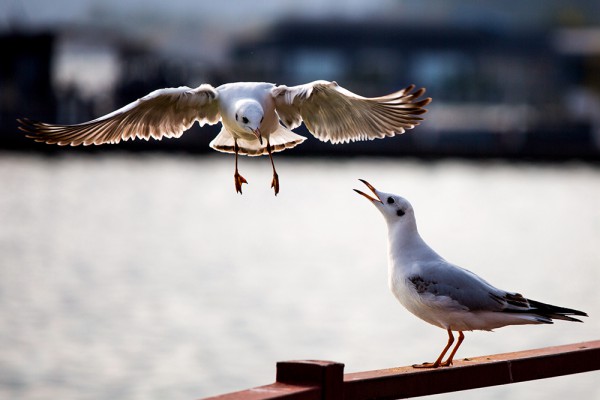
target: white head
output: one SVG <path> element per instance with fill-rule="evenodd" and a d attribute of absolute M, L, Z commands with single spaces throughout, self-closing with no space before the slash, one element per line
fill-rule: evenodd
<path fill-rule="evenodd" d="M 372 202 L 384 217 L 390 229 L 394 227 L 404 227 L 404 229 L 412 229 L 416 230 L 416 222 L 413 207 L 407 200 L 397 195 L 383 192 L 377 190 L 370 184 L 367 181 L 360 179 L 373 193 L 376 197 L 373 197 L 359 190 L 355 189 L 354 190 Z"/>
<path fill-rule="evenodd" d="M 260 103 L 252 99 L 239 100 L 235 105 L 235 115 L 234 115 L 236 123 L 242 130 L 253 134 L 259 141 L 262 145 L 262 135 L 259 128 L 264 118 L 264 111 Z"/>

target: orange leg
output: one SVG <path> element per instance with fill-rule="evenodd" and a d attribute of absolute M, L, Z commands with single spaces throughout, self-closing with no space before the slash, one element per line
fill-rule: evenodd
<path fill-rule="evenodd" d="M 447 328 L 448 336 L 448 340 L 447 344 L 439 356 L 437 360 L 433 363 L 425 362 L 427 363 L 413 365 L 414 368 L 436 368 L 443 364 L 442 363 L 443 358 L 448 350 L 451 346 L 454 341 L 454 337 L 451 330 Z M 455 351 L 451 354 L 451 358 L 454 355 Z M 459 339 L 459 345 L 462 340 L 463 339 Z M 462 336 L 462 331 L 461 334 Z"/>
<path fill-rule="evenodd" d="M 242 176 L 239 174 L 238 169 L 238 156 L 239 148 L 237 142 L 234 138 L 235 163 L 235 168 L 234 179 L 236 190 L 236 192 L 242 194 L 242 184 L 245 183 L 247 184 L 247 180 Z"/>
<path fill-rule="evenodd" d="M 272 151 L 270 146 L 269 139 L 267 139 L 267 149 L 272 167 L 273 171 L 273 178 L 271 186 L 273 188 L 276 196 L 279 192 L 279 182 L 278 175 L 275 169 L 274 162 L 272 156 Z"/>
<path fill-rule="evenodd" d="M 462 331 L 459 331 L 459 335 L 457 343 L 451 353 L 447 360 L 441 364 L 439 365 L 444 366 L 448 366 L 452 365 L 453 359 L 457 351 L 464 339 L 464 335 Z"/>

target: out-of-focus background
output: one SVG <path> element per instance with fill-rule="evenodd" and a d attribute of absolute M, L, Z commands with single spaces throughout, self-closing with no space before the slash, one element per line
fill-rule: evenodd
<path fill-rule="evenodd" d="M 373 1 L 288 1 L 201 3 L 182 0 L 171 3 L 156 1 L 80 1 L 58 0 L 54 2 L 5 0 L 1 18 L 3 58 L 0 76 L 1 87 L 0 118 L 2 125 L 2 148 L 56 150 L 36 145 L 15 133 L 15 118 L 25 116 L 51 122 L 74 123 L 99 117 L 158 88 L 185 85 L 194 87 L 205 82 L 215 85 L 233 81 L 263 81 L 292 85 L 319 79 L 334 80 L 353 91 L 368 96 L 391 92 L 412 83 L 426 87 L 436 101 L 419 133 L 398 138 L 394 142 L 376 141 L 335 148 L 311 139 L 294 154 L 361 154 L 388 155 L 555 158 L 600 159 L 600 6 L 594 1 L 549 1 L 538 5 L 513 1 Z M 207 145 L 217 128 L 206 128 L 172 141 L 126 144 L 121 148 L 183 150 L 196 153 L 209 152 Z"/>
<path fill-rule="evenodd" d="M 383 220 L 369 203 L 352 192 L 362 177 L 383 190 L 403 195 L 414 203 L 422 236 L 441 254 L 507 290 L 519 291 L 535 299 L 589 312 L 584 324 L 510 327 L 491 333 L 468 333 L 458 358 L 598 339 L 600 245 L 600 3 L 596 1 L 543 2 L 443 0 L 383 1 L 281 1 L 239 2 L 72 0 L 4 0 L 0 13 L 0 331 L 0 397 L 31 400 L 55 397 L 87 399 L 193 399 L 272 382 L 276 361 L 292 359 L 329 359 L 345 363 L 349 372 L 431 361 L 445 344 L 446 333 L 415 318 L 397 304 L 387 288 L 386 234 Z M 366 96 L 379 96 L 414 83 L 434 98 L 422 125 L 396 138 L 334 146 L 316 141 L 302 126 L 296 132 L 310 136 L 303 145 L 276 155 L 282 190 L 276 199 L 269 187 L 271 170 L 266 158 L 240 158 L 240 171 L 249 181 L 242 197 L 233 192 L 233 156 L 214 153 L 208 146 L 220 126 L 194 127 L 178 140 L 128 142 L 113 146 L 66 148 L 35 143 L 16 130 L 16 117 L 63 123 L 78 123 L 101 116 L 158 88 L 253 80 L 292 85 L 318 79 L 335 80 L 347 89 Z M 437 396 L 441 398 L 541 399 L 600 398 L 596 372 L 547 380 Z"/>

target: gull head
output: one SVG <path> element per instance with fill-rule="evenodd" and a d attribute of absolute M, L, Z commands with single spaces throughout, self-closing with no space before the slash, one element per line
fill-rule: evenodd
<path fill-rule="evenodd" d="M 368 199 L 381 212 L 389 226 L 402 225 L 406 225 L 407 224 L 411 226 L 415 225 L 414 211 L 412 205 L 405 199 L 397 195 L 380 191 L 374 188 L 371 184 L 364 180 L 360 179 L 372 192 L 374 197 L 359 190 L 354 189 L 357 193 Z"/>
<path fill-rule="evenodd" d="M 260 103 L 252 99 L 247 99 L 236 102 L 235 110 L 235 120 L 237 124 L 242 130 L 252 134 L 258 139 L 262 146 L 262 134 L 260 130 L 260 126 L 264 118 L 264 111 Z"/>

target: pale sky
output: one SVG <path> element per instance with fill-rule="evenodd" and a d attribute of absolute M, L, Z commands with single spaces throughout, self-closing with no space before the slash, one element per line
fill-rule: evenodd
<path fill-rule="evenodd" d="M 199 23 L 218 20 L 223 22 L 245 24 L 253 21 L 292 15 L 299 15 L 314 17 L 321 15 L 338 16 L 342 18 L 384 14 L 386 10 L 397 6 L 398 0 L 375 0 L 371 1 L 357 0 L 301 0 L 221 1 L 175 0 L 169 1 L 159 0 L 27 0 L 1 0 L 7 5 L 2 7 L 4 16 L 2 23 L 5 23 L 6 15 L 16 18 L 20 22 L 31 24 L 51 24 L 69 22 L 93 21 L 98 13 L 109 14 L 114 17 L 134 17 L 143 19 L 158 17 L 165 19 L 193 19 Z"/>

